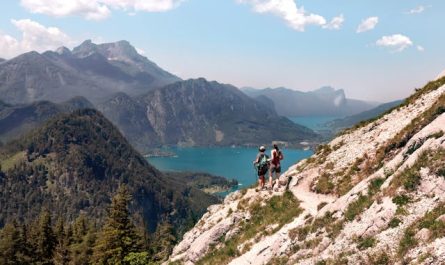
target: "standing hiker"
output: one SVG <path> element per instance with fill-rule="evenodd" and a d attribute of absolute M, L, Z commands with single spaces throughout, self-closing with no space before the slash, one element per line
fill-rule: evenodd
<path fill-rule="evenodd" d="M 259 149 L 259 153 L 258 153 L 256 158 L 253 162 L 254 165 L 256 169 L 258 177 L 259 185 L 258 189 L 255 190 L 257 191 L 261 190 L 264 188 L 265 184 L 265 176 L 268 170 L 269 166 L 269 157 L 265 154 L 266 148 L 262 145 Z"/>
<path fill-rule="evenodd" d="M 269 186 L 271 190 L 273 187 L 273 178 L 277 179 L 278 178 L 280 173 L 281 173 L 281 161 L 284 157 L 281 151 L 275 143 L 271 152 L 271 159 L 269 175 Z"/>

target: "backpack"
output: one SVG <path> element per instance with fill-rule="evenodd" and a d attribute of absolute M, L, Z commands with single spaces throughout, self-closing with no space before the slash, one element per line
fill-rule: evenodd
<path fill-rule="evenodd" d="M 257 162 L 257 167 L 258 171 L 264 171 L 268 169 L 269 165 L 269 159 L 268 155 L 264 154 L 260 157 L 258 164 Z"/>
<path fill-rule="evenodd" d="M 282 150 L 274 150 L 273 154 L 272 152 L 273 157 L 272 159 L 272 163 L 276 164 L 276 165 L 280 163 L 281 159 L 282 161 L 284 157 L 281 151 Z"/>

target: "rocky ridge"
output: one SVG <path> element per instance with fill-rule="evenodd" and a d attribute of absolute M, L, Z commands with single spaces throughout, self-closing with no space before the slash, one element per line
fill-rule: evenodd
<path fill-rule="evenodd" d="M 315 155 L 289 168 L 279 179 L 280 188 L 277 192 L 257 191 L 251 189 L 235 192 L 227 197 L 223 204 L 211 206 L 194 228 L 185 234 L 183 239 L 174 249 L 169 261 L 184 264 L 442 264 L 445 260 L 445 154 L 445 78 L 431 82 L 406 100 L 404 104 L 376 120 L 347 131 L 319 149 Z M 256 214 L 272 206 L 275 219 L 266 225 L 256 221 Z M 285 202 L 290 192 L 298 201 L 280 211 L 279 202 Z M 291 210 L 298 208 L 302 211 L 295 211 L 289 216 Z"/>

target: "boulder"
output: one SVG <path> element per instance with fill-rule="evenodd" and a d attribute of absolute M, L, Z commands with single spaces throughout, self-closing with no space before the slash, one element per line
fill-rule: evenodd
<path fill-rule="evenodd" d="M 417 240 L 421 242 L 426 242 L 431 236 L 431 231 L 429 229 L 425 228 L 422 229 L 416 233 L 415 238 Z"/>

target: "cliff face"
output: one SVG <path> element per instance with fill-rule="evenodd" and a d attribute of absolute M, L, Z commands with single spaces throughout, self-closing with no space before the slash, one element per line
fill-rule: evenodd
<path fill-rule="evenodd" d="M 274 110 L 250 98 L 233 86 L 207 81 L 201 78 L 174 83 L 161 88 L 154 89 L 143 95 L 133 98 L 122 93 L 118 94 L 97 107 L 115 124 L 116 124 L 133 145 L 144 152 L 156 145 L 212 146 L 249 145 L 256 145 L 278 141 L 286 142 L 290 145 L 296 145 L 303 141 L 313 141 L 318 139 L 317 135 L 308 128 L 295 124 L 286 118 L 278 116 Z"/>
<path fill-rule="evenodd" d="M 347 131 L 319 149 L 315 155 L 291 167 L 280 176 L 278 191 L 272 192 L 264 191 L 256 192 L 252 189 L 235 192 L 227 197 L 223 204 L 211 206 L 194 228 L 188 232 L 174 250 L 170 260 L 186 264 L 428 264 L 444 264 L 445 257 L 445 77 L 429 84 L 406 100 L 401 106 L 373 121 Z"/>

